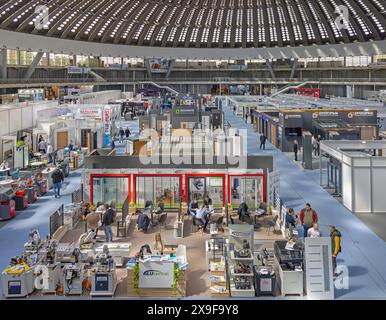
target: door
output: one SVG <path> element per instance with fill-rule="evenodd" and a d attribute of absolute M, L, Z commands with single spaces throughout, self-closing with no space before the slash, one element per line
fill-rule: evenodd
<path fill-rule="evenodd" d="M 199 201 L 199 206 L 203 205 L 203 202 L 205 195 L 209 195 L 212 200 L 213 207 L 218 208 L 222 207 L 224 203 L 224 193 L 223 186 L 224 182 L 222 177 L 189 177 L 188 184 L 189 188 L 188 191 L 188 203 L 196 197 Z"/>
<path fill-rule="evenodd" d="M 361 127 L 361 140 L 373 140 L 375 136 L 374 129 L 374 127 L 370 127 L 371 126 L 367 127 Z"/>
<path fill-rule="evenodd" d="M 68 133 L 67 131 L 63 131 L 61 132 L 57 132 L 57 149 L 64 149 L 67 145 L 68 147 Z"/>

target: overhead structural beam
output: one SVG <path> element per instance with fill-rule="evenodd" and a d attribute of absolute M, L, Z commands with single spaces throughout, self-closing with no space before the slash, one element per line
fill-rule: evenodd
<path fill-rule="evenodd" d="M 290 81 L 291 80 L 294 78 L 296 70 L 297 70 L 298 64 L 298 59 L 294 59 L 292 66 L 290 77 Z"/>
<path fill-rule="evenodd" d="M 1 49 L 0 52 L 0 79 L 6 79 L 7 77 L 7 50 L 5 49 Z"/>
<path fill-rule="evenodd" d="M 32 75 L 44 54 L 44 52 L 40 51 L 38 51 L 31 64 L 27 70 L 25 75 L 24 78 L 26 80 L 28 80 Z"/>
<path fill-rule="evenodd" d="M 267 59 L 266 61 L 268 69 L 271 75 L 272 80 L 273 79 L 276 79 L 274 71 L 272 65 L 272 61 L 271 61 Z"/>

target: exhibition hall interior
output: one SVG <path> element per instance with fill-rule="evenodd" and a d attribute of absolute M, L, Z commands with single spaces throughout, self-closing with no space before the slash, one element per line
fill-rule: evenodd
<path fill-rule="evenodd" d="M 136 300 L 140 299 L 193 300 L 386 300 L 386 0 L 0 0 L 0 300 Z"/>

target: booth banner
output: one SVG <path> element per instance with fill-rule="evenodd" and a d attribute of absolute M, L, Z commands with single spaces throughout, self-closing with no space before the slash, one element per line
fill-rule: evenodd
<path fill-rule="evenodd" d="M 81 108 L 77 110 L 77 117 L 83 119 L 101 119 L 101 110 L 99 109 L 87 109 Z"/>
<path fill-rule="evenodd" d="M 170 60 L 165 58 L 150 58 L 149 61 L 150 71 L 153 73 L 167 73 L 170 67 Z"/>
<path fill-rule="evenodd" d="M 104 107 L 103 112 L 104 133 L 104 143 L 105 147 L 110 146 L 110 125 L 111 113 L 111 109 L 108 105 Z"/>
<path fill-rule="evenodd" d="M 174 279 L 174 262 L 170 261 L 141 261 L 139 264 L 139 288 L 166 288 L 170 289 L 172 287 Z"/>
<path fill-rule="evenodd" d="M 80 67 L 73 66 L 69 66 L 68 68 L 67 66 L 67 73 L 70 74 L 88 74 L 91 70 L 90 68 Z"/>

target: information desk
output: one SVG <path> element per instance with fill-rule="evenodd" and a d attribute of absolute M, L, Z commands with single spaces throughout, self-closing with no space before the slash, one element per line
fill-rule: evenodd
<path fill-rule="evenodd" d="M 187 267 L 186 256 L 180 256 L 178 254 L 170 254 L 159 256 L 151 255 L 137 261 L 133 258 L 127 265 L 128 279 L 128 296 L 131 297 L 135 296 L 152 297 L 186 297 L 187 279 Z M 178 253 L 180 250 L 176 249 Z"/>

